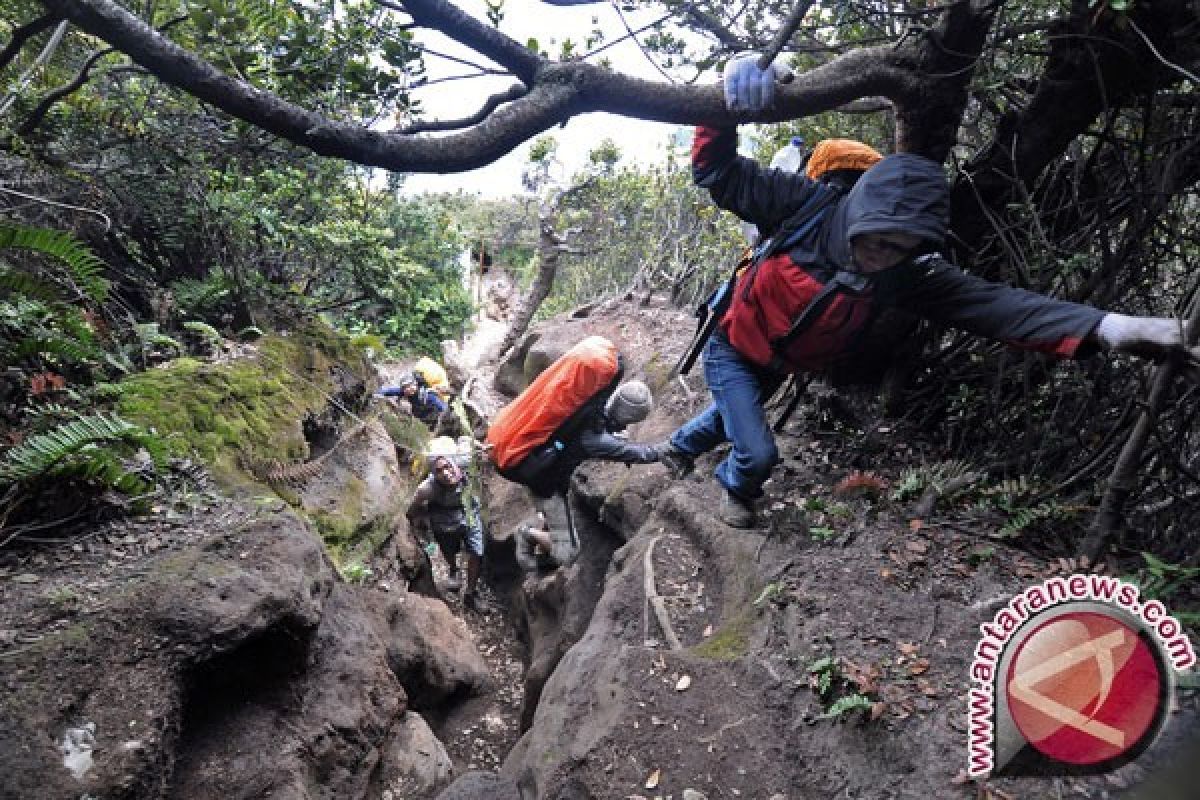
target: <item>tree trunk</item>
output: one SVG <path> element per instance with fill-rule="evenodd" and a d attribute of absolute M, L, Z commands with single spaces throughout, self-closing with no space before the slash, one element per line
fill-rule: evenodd
<path fill-rule="evenodd" d="M 499 349 L 501 360 L 528 329 L 530 322 L 540 306 L 552 289 L 559 263 L 560 255 L 564 242 L 554 229 L 553 224 L 556 204 L 546 204 L 539 210 L 539 221 L 538 270 L 533 282 L 514 314 L 509 329 L 504 338 Z"/>

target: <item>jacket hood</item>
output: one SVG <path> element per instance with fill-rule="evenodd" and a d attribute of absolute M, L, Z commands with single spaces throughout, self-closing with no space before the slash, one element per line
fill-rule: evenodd
<path fill-rule="evenodd" d="M 850 238 L 867 233 L 901 232 L 918 236 L 929 245 L 940 247 L 944 242 L 948 220 L 949 200 L 949 187 L 940 164 L 930 159 L 912 154 L 893 154 L 885 157 L 867 171 L 839 205 L 824 231 L 823 254 L 828 261 L 841 268 L 851 268 Z"/>

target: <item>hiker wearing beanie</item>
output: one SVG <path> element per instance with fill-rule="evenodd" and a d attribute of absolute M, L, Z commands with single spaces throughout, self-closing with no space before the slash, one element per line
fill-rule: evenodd
<path fill-rule="evenodd" d="M 466 583 L 463 598 L 464 607 L 473 610 L 481 610 L 477 590 L 484 549 L 484 536 L 480 506 L 477 499 L 472 499 L 469 511 L 465 496 L 468 480 L 467 474 L 453 454 L 438 453 L 431 456 L 429 476 L 419 485 L 406 512 L 410 530 L 430 532 L 449 568 L 449 579 L 444 587 L 446 591 L 455 592 L 462 588 L 457 559 L 460 550 L 467 550 Z"/>
<path fill-rule="evenodd" d="M 631 464 L 653 463 L 659 460 L 660 447 L 629 442 L 616 434 L 645 419 L 653 408 L 651 392 L 644 382 L 633 380 L 620 384 L 602 407 L 587 412 L 576 433 L 562 441 L 552 472 L 543 482 L 529 486 L 540 519 L 522 525 L 516 533 L 516 558 L 521 567 L 530 571 L 551 569 L 573 563 L 579 554 L 580 545 L 573 521 L 568 495 L 571 475 L 585 461 L 593 459 Z"/>
<path fill-rule="evenodd" d="M 692 158 L 694 181 L 709 191 L 715 204 L 773 234 L 757 250 L 753 259 L 711 303 L 716 325 L 702 345 L 705 375 L 714 403 L 673 434 L 660 457 L 676 477 L 691 471 L 694 458 L 730 440 L 733 448 L 714 473 L 725 492 L 718 517 L 734 528 L 755 527 L 755 505 L 779 455 L 763 406 L 789 373 L 826 371 L 849 354 L 880 308 L 893 307 L 1014 346 L 1068 358 L 1081 358 L 1099 350 L 1160 358 L 1173 357 L 1194 367 L 1200 362 L 1200 352 L 1186 348 L 1179 320 L 1124 316 L 979 279 L 962 271 L 939 255 L 946 235 L 950 191 L 941 164 L 914 154 L 892 154 L 874 163 L 848 191 L 801 176 L 767 169 L 737 154 L 737 129 L 700 126 L 695 131 Z M 785 72 L 773 65 L 761 70 L 752 52 L 729 61 L 723 76 L 726 106 L 731 110 L 761 111 L 772 106 L 774 83 Z"/>
<path fill-rule="evenodd" d="M 404 375 L 396 386 L 385 387 L 378 393 L 384 397 L 399 397 L 407 400 L 413 416 L 422 422 L 432 430 L 437 429 L 448 406 L 444 399 L 432 388 L 421 385 L 421 381 L 416 373 L 411 372 Z"/>

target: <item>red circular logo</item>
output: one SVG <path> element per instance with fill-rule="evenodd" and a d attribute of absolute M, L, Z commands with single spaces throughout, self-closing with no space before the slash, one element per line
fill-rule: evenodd
<path fill-rule="evenodd" d="M 1081 611 L 1064 613 L 1038 626 L 1020 645 L 1009 666 L 1006 687 L 1010 716 L 1025 739 L 1045 756 L 1068 764 L 1091 765 L 1118 758 L 1139 746 L 1155 721 L 1161 719 L 1166 687 L 1160 662 L 1143 636 L 1117 618 L 1102 613 Z"/>

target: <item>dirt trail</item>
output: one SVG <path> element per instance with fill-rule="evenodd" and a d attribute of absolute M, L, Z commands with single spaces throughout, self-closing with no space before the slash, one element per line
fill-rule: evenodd
<path fill-rule="evenodd" d="M 451 609 L 465 622 L 490 673 L 491 683 L 489 690 L 454 707 L 443 717 L 429 720 L 432 728 L 445 747 L 454 764 L 456 774 L 471 770 L 496 770 L 520 735 L 519 720 L 523 696 L 524 650 L 507 615 L 508 598 L 481 579 L 479 592 L 484 604 L 481 611 L 464 609 L 461 593 L 446 593 L 446 600 Z M 447 570 L 443 560 L 436 556 L 433 560 L 435 577 L 440 587 L 445 585 Z"/>
<path fill-rule="evenodd" d="M 523 695 L 523 681 L 527 655 L 509 616 L 511 587 L 489 585 L 485 577 L 480 579 L 479 592 L 483 604 L 480 612 L 464 608 L 461 593 L 443 592 L 448 605 L 465 622 L 490 673 L 491 687 L 485 693 L 468 698 L 439 718 L 429 719 L 431 726 L 453 761 L 455 774 L 476 770 L 496 771 L 520 735 L 519 724 Z M 507 330 L 507 322 L 490 316 L 498 311 L 498 304 L 485 303 L 471 331 L 460 343 L 455 358 L 458 366 L 473 376 L 478 375 L 486 386 L 491 376 L 478 374 L 483 358 L 493 354 Z M 440 588 L 446 585 L 449 570 L 443 558 L 436 554 L 431 557 L 435 579 Z M 386 374 L 401 374 L 400 366 L 392 364 L 380 369 Z M 501 284 L 508 280 L 496 278 Z"/>

